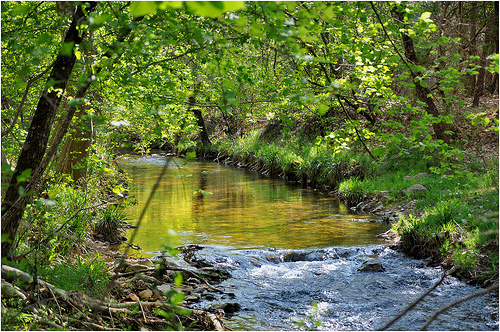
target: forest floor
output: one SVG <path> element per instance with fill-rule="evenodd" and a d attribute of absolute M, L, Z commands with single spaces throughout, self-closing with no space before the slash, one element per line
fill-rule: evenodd
<path fill-rule="evenodd" d="M 225 313 L 231 312 L 232 307 L 211 308 L 211 310 L 200 310 L 188 309 L 189 304 L 198 301 L 202 298 L 214 298 L 213 293 L 224 293 L 213 286 L 228 276 L 223 272 L 195 258 L 194 252 L 199 249 L 195 246 L 183 248 L 179 258 L 167 256 L 155 260 L 147 259 L 137 259 L 117 251 L 117 247 L 97 241 L 89 246 L 94 251 L 99 251 L 108 268 L 109 283 L 103 293 L 108 295 L 99 299 L 77 291 L 66 291 L 18 269 L 7 265 L 2 265 L 2 298 L 9 298 L 9 302 L 2 302 L 2 329 L 10 329 L 10 321 L 17 322 L 23 317 L 25 330 L 136 330 L 211 330 L 222 331 L 227 330 L 221 318 Z"/>

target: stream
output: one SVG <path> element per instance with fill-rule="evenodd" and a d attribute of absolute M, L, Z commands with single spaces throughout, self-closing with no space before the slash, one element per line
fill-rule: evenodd
<path fill-rule="evenodd" d="M 118 162 L 134 181 L 130 193 L 139 203 L 127 209 L 131 223 L 140 227 L 135 233 L 132 229 L 126 236 L 143 249 L 135 255 L 146 257 L 158 255 L 165 246 L 174 247 L 182 245 L 197 244 L 203 247 L 196 255 L 232 275 L 216 287 L 225 293 L 197 303 L 192 307 L 203 309 L 236 303 L 241 307 L 234 314 L 226 309 L 225 324 L 233 330 L 374 330 L 384 325 L 439 280 L 442 274 L 441 268 L 428 267 L 424 261 L 411 259 L 392 249 L 377 235 L 389 229 L 374 216 L 355 214 L 326 192 L 302 187 L 297 184 L 263 176 L 254 172 L 206 161 L 190 160 L 154 155 L 145 157 L 123 157 Z M 429 326 L 428 330 L 499 330 L 498 293 L 489 293 L 458 305 L 442 314 Z M 437 308 L 480 289 L 448 276 L 442 284 L 411 311 L 389 328 L 396 330 L 418 330 Z M 358 272 L 364 261 L 378 256 L 385 270 L 381 272 Z M 138 219 L 147 203 L 148 207 L 140 224 Z M 150 199 L 151 190 L 158 181 L 157 189 Z"/>

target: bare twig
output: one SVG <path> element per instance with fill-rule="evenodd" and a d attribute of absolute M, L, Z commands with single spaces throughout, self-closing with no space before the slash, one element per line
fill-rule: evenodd
<path fill-rule="evenodd" d="M 409 70 L 412 74 L 412 76 L 416 77 L 416 75 L 413 71 L 411 67 L 408 63 L 406 59 L 400 52 L 392 39 L 389 35 L 385 27 L 383 22 L 380 17 L 378 12 L 375 7 L 372 0 L 371 2 L 370 0 L 370 4 L 386 36 L 396 52 Z"/>
<path fill-rule="evenodd" d="M 51 70 L 55 62 L 55 59 L 47 68 L 37 75 L 33 77 L 31 77 L 28 81 L 21 101 L 14 116 L 13 120 L 8 129 L 2 132 L 1 137 L 6 137 L 11 133 L 15 126 L 19 117 L 20 117 L 25 102 L 29 91 L 33 83 L 34 83 L 41 78 L 50 70 Z"/>
<path fill-rule="evenodd" d="M 430 289 L 423 294 L 416 300 L 412 303 L 403 311 L 392 320 L 382 327 L 377 330 L 381 331 L 385 330 L 398 320 L 407 313 L 419 303 L 429 294 L 439 286 L 444 280 L 447 276 L 453 273 L 456 269 L 456 267 L 453 267 L 453 268 L 447 271 L 445 271 L 439 281 L 434 284 Z"/>
<path fill-rule="evenodd" d="M 139 302 L 138 300 L 139 305 L 141 309 L 144 321 L 146 322 L 147 320 L 143 307 L 140 300 Z"/>
<path fill-rule="evenodd" d="M 58 301 L 57 300 L 57 299 L 52 290 L 50 287 L 47 287 L 49 290 L 52 296 L 55 301 L 59 311 L 59 313 L 62 317 L 62 313 L 61 308 Z"/>
<path fill-rule="evenodd" d="M 360 141 L 368 154 L 370 155 L 372 159 L 375 159 L 371 152 L 368 148 L 360 135 L 356 126 L 353 122 L 349 114 L 345 108 L 339 95 L 336 95 L 336 97 L 342 108 L 347 118 L 351 123 L 353 125 L 357 136 Z"/>
<path fill-rule="evenodd" d="M 422 331 L 427 329 L 426 328 L 437 318 L 438 315 L 455 306 L 461 303 L 469 300 L 475 297 L 477 297 L 499 288 L 499 284 L 498 282 L 493 285 L 485 289 L 481 289 L 480 291 L 468 295 L 458 299 L 444 306 L 443 306 L 434 312 L 434 313 L 422 327 L 420 330 Z"/>

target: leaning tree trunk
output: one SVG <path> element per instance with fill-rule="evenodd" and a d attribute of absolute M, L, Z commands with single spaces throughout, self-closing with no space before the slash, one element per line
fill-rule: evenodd
<path fill-rule="evenodd" d="M 483 48 L 482 55 L 481 54 L 479 73 L 477 79 L 475 88 L 473 101 L 472 106 L 473 108 L 477 108 L 479 105 L 480 98 L 483 94 L 484 89 L 485 73 L 486 69 L 485 71 L 487 53 L 487 49 L 486 44 Z"/>
<path fill-rule="evenodd" d="M 78 27 L 86 19 L 86 15 L 95 9 L 97 2 L 90 2 L 89 7 L 84 11 L 81 5 L 77 5 L 73 14 L 71 24 L 64 39 L 64 44 L 71 43 L 73 47 L 70 54 L 59 53 L 54 63 L 47 85 L 54 81 L 53 89 L 45 88 L 38 103 L 25 141 L 9 186 L 2 202 L 2 220 L 1 224 L 2 236 L 7 233 L 8 239 L 2 242 L 2 257 L 6 257 L 9 253 L 15 239 L 16 234 L 28 200 L 29 195 L 21 195 L 20 187 L 28 185 L 30 181 L 35 184 L 39 179 L 33 176 L 27 183 L 18 183 L 17 177 L 26 170 L 30 170 L 34 173 L 40 173 L 38 168 L 45 154 L 53 122 L 61 101 L 62 95 L 59 91 L 65 91 L 69 79 L 76 61 L 76 57 L 74 53 L 74 45 L 80 44 L 84 38 Z"/>
<path fill-rule="evenodd" d="M 200 129 L 200 140 L 203 146 L 208 146 L 211 144 L 205 124 L 204 120 L 202 116 L 201 110 L 197 109 L 191 109 L 191 110 L 194 114 L 196 118 L 197 124 Z M 195 105 L 196 101 L 194 96 L 190 96 L 189 99 L 189 105 Z"/>
<path fill-rule="evenodd" d="M 494 16 L 493 14 L 494 19 L 491 30 L 494 37 L 493 39 L 494 41 L 494 53 L 499 53 L 499 41 L 498 37 L 499 33 L 499 2 L 495 0 L 494 5 Z M 489 87 L 489 92 L 493 94 L 498 92 L 497 87 L 499 83 L 499 73 L 495 72 L 497 73 L 493 73 L 493 77 Z"/>
<path fill-rule="evenodd" d="M 471 16 L 470 21 L 470 31 L 469 52 L 469 56 L 475 56 L 478 54 L 477 47 L 476 28 L 477 12 L 476 7 L 477 7 L 475 2 L 471 2 L 471 7 L 472 5 L 470 16 Z M 478 79 L 475 75 L 470 75 L 468 85 L 468 96 L 474 96 Z M 472 68 L 479 63 L 475 60 L 470 65 Z"/>
<path fill-rule="evenodd" d="M 416 84 L 415 89 L 416 95 L 419 100 L 425 103 L 425 108 L 427 112 L 437 118 L 440 118 L 440 113 L 433 99 L 432 94 L 429 88 L 425 87 L 420 84 Z M 414 46 L 413 39 L 408 35 L 402 32 L 401 35 L 406 59 L 414 66 L 418 65 L 419 63 Z M 447 125 L 442 122 L 432 124 L 436 138 L 448 143 L 450 142 L 450 138 L 446 131 L 449 130 Z M 398 12 L 397 5 L 393 8 L 392 12 L 395 18 L 400 22 L 404 22 L 404 17 L 403 12 Z M 410 69 L 412 78 L 415 82 L 420 73 Z"/>
<path fill-rule="evenodd" d="M 90 153 L 89 149 L 92 144 L 92 123 L 90 118 L 86 116 L 85 107 L 83 107 L 76 116 L 81 120 L 73 125 L 74 134 L 67 137 L 64 146 L 63 146 L 60 158 L 56 166 L 56 172 L 71 175 L 74 182 L 78 181 L 80 178 L 85 177 L 87 173 L 85 169 L 81 167 L 74 167 L 77 166 L 86 166 L 81 164 L 84 158 L 88 158 Z"/>

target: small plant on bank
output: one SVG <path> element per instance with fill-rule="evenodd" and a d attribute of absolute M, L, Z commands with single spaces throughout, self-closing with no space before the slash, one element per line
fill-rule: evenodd
<path fill-rule="evenodd" d="M 61 260 L 52 266 L 43 269 L 39 271 L 43 279 L 57 287 L 66 290 L 75 290 L 86 294 L 92 297 L 99 298 L 109 282 L 109 278 L 107 274 L 108 269 L 105 263 L 98 253 L 97 255 L 82 259 L 79 255 L 75 260 Z"/>
<path fill-rule="evenodd" d="M 349 207 L 354 206 L 361 202 L 365 193 L 362 181 L 360 181 L 357 177 L 353 177 L 340 183 L 339 190 L 338 188 L 339 194 L 342 198 L 345 204 L 349 206 Z"/>
<path fill-rule="evenodd" d="M 94 228 L 94 236 L 100 240 L 105 241 L 112 243 L 122 243 L 122 238 L 121 234 L 123 231 L 124 224 L 128 218 L 127 214 L 119 207 L 113 205 L 109 205 L 103 212 L 101 217 L 96 224 Z"/>

